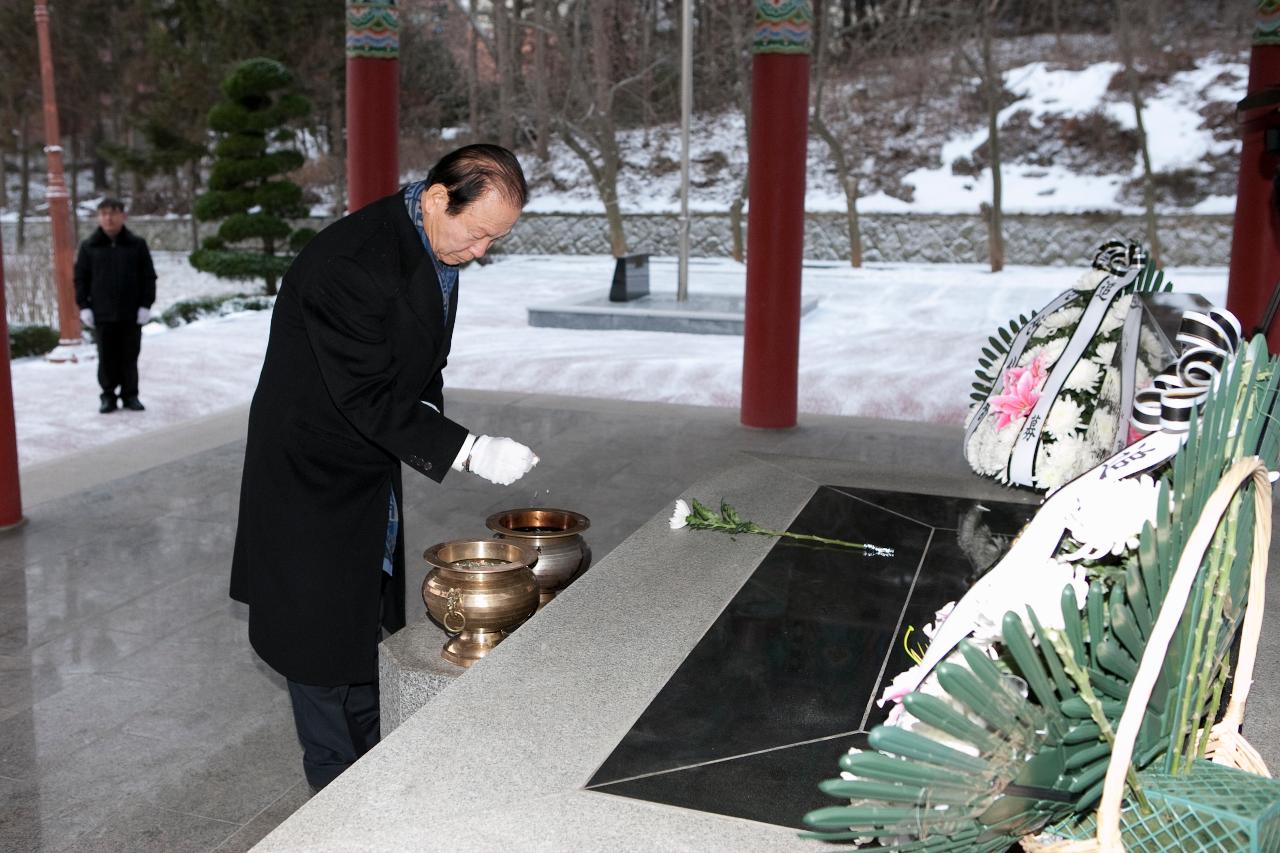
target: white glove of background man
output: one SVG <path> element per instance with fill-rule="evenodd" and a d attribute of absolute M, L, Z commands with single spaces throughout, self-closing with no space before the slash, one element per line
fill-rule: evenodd
<path fill-rule="evenodd" d="M 468 437 L 452 466 L 455 470 L 471 472 L 495 484 L 509 485 L 519 479 L 537 464 L 539 459 L 530 448 L 510 438 L 483 435 L 476 437 Z"/>
<path fill-rule="evenodd" d="M 144 325 L 149 322 L 151 315 L 150 309 L 147 307 L 139 307 L 137 311 L 137 319 L 136 321 L 138 325 Z"/>
<path fill-rule="evenodd" d="M 94 318 L 92 309 L 88 308 L 80 309 L 79 315 L 82 326 L 89 328 L 94 328 Z"/>

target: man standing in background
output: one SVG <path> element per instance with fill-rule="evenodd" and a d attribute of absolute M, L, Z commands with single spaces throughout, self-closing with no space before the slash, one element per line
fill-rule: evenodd
<path fill-rule="evenodd" d="M 150 320 L 150 308 L 155 298 L 156 274 L 146 241 L 123 226 L 126 218 L 123 201 L 105 197 L 97 207 L 98 227 L 80 246 L 74 272 L 76 299 L 82 324 L 94 330 L 98 353 L 98 379 L 101 389 L 100 413 L 107 414 L 117 410 L 117 390 L 121 406 L 132 411 L 141 411 L 145 408 L 139 399 L 137 362 L 140 351 L 141 327 Z"/>

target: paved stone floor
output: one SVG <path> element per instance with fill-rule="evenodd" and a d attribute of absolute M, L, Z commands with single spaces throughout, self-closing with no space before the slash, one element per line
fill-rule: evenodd
<path fill-rule="evenodd" d="M 283 680 L 257 660 L 247 644 L 245 610 L 225 596 L 247 413 L 242 410 L 23 471 L 25 525 L 0 537 L 0 851 L 245 850 L 307 799 Z M 895 430 L 922 434 L 943 454 L 954 452 L 954 433 L 932 427 L 838 418 L 804 417 L 799 428 L 777 432 L 744 429 L 733 410 L 458 391 L 449 396 L 450 414 L 475 431 L 516 436 L 537 449 L 543 461 L 526 479 L 507 489 L 454 473 L 441 486 L 407 472 L 405 518 L 410 555 L 444 539 L 487 535 L 483 520 L 497 510 L 534 504 L 564 506 L 593 519 L 587 538 L 598 560 L 693 481 L 723 465 L 737 448 L 893 462 Z M 424 617 L 418 589 L 426 567 L 410 560 L 410 619 Z"/>
<path fill-rule="evenodd" d="M 243 409 L 23 471 L 27 524 L 0 537 L 0 851 L 230 851 L 247 849 L 308 799 L 283 680 L 255 659 L 247 643 L 245 610 L 225 596 L 243 448 Z M 854 461 L 870 473 L 905 471 L 902 488 L 938 487 L 972 478 L 959 456 L 959 428 L 849 418 L 804 417 L 796 430 L 760 431 L 740 427 L 735 410 L 457 391 L 449 396 L 450 414 L 474 431 L 516 436 L 536 449 L 543 461 L 528 477 L 506 490 L 456 473 L 439 485 L 408 473 L 404 514 L 410 556 L 445 539 L 487 535 L 483 520 L 497 510 L 534 504 L 562 506 L 590 516 L 589 542 L 599 559 L 694 481 L 722 468 L 739 449 Z M 1264 679 L 1254 690 L 1251 736 L 1271 760 L 1277 756 L 1277 689 L 1264 681 L 1276 668 L 1279 640 L 1270 631 L 1258 663 Z M 410 559 L 410 619 L 423 618 L 418 589 L 426 567 Z"/>

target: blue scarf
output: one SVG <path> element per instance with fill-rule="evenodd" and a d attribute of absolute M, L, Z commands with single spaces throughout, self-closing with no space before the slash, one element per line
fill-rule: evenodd
<path fill-rule="evenodd" d="M 427 186 L 425 180 L 407 184 L 404 190 L 404 198 L 407 210 L 427 252 L 435 267 L 442 294 L 444 320 L 447 325 L 451 292 L 458 282 L 459 274 L 457 268 L 443 263 L 436 256 L 425 231 L 420 198 Z"/>

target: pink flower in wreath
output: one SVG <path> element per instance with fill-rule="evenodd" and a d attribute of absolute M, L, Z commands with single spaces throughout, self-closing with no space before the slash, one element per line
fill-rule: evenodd
<path fill-rule="evenodd" d="M 996 429 L 1002 429 L 1014 421 L 1026 417 L 1037 403 L 1045 377 L 1042 357 L 1039 353 L 1026 368 L 1013 367 L 1005 371 L 1003 383 L 1002 394 L 991 398 L 992 409 L 999 415 L 996 425 Z"/>

